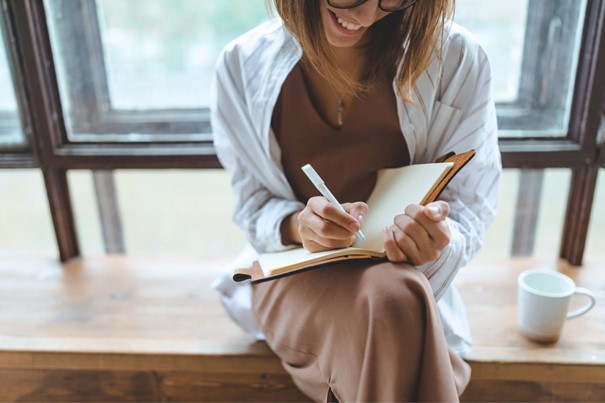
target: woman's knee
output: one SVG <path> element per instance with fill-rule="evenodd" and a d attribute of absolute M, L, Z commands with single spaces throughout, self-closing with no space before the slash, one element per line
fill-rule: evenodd
<path fill-rule="evenodd" d="M 422 273 L 410 265 L 396 265 L 389 262 L 366 269 L 362 276 L 357 301 L 358 308 L 366 311 L 369 318 L 373 320 L 377 318 L 388 320 L 388 322 L 397 321 L 415 320 L 421 317 L 432 296 L 432 290 L 428 281 Z"/>

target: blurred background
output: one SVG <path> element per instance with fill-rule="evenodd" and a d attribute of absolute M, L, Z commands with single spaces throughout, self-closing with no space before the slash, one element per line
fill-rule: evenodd
<path fill-rule="evenodd" d="M 95 10 L 88 11 L 97 22 L 107 102 L 113 109 L 130 113 L 161 114 L 168 110 L 200 111 L 208 106 L 208 91 L 217 55 L 227 42 L 269 18 L 264 0 L 98 0 L 85 2 Z M 193 256 L 216 257 L 236 255 L 245 243 L 243 233 L 231 223 L 234 199 L 226 173 L 219 169 L 113 170 L 126 253 L 136 256 Z M 531 82 L 529 67 L 523 64 L 523 57 L 528 45 L 528 18 L 540 18 L 532 14 L 530 0 L 458 0 L 455 21 L 469 29 L 484 46 L 491 61 L 502 136 L 537 137 L 544 135 L 564 135 L 568 125 L 575 67 L 573 61 L 568 67 L 562 91 L 557 93 L 559 107 L 553 115 L 532 120 L 544 122 L 542 126 L 513 122 L 508 112 Z M 42 175 L 39 169 L 0 169 L 0 257 L 57 256 L 57 248 Z M 72 95 L 97 84 L 94 74 L 77 77 L 73 71 L 81 54 L 77 39 L 70 43 L 64 29 L 77 15 L 67 12 L 62 1 L 46 0 L 44 4 L 48 20 L 66 122 L 71 140 L 85 140 L 111 134 L 96 132 L 82 123 L 86 105 Z M 533 254 L 556 258 L 560 244 L 571 175 L 568 168 L 548 168 L 543 171 Z M 82 254 L 87 257 L 105 254 L 100 221 L 91 170 L 69 170 L 68 177 Z M 520 169 L 506 169 L 503 177 L 499 214 L 489 232 L 481 255 L 488 257 L 510 257 L 521 174 Z M 19 117 L 5 38 L 0 41 L 0 123 L 0 146 L 9 149 L 28 142 Z M 605 256 L 605 176 L 601 174 L 598 179 L 586 250 L 586 260 Z M 565 49 L 560 49 L 572 62 L 577 54 L 585 1 L 570 0 L 564 3 L 576 11 L 576 24 L 570 25 Z M 162 133 L 149 133 L 139 130 L 125 131 L 116 142 L 127 142 L 150 136 L 160 138 L 171 133 L 169 128 Z M 538 49 L 548 47 L 547 43 L 530 44 Z M 179 133 L 185 137 L 196 133 Z"/>

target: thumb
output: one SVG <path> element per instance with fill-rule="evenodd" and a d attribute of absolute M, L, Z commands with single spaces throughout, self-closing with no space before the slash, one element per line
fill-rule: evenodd
<path fill-rule="evenodd" d="M 444 201 L 436 201 L 426 205 L 425 214 L 428 218 L 434 221 L 441 221 L 445 219 L 449 214 L 450 209 L 448 203 Z"/>
<path fill-rule="evenodd" d="M 367 204 L 363 202 L 356 202 L 352 203 L 346 203 L 342 205 L 348 213 L 355 218 L 362 224 L 364 220 L 365 216 L 367 216 L 369 208 Z"/>

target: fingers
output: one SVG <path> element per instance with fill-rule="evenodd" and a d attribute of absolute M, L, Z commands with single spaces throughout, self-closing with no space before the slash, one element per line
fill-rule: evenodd
<path fill-rule="evenodd" d="M 361 227 L 359 220 L 355 217 L 342 211 L 336 206 L 328 201 L 323 197 L 312 197 L 307 204 L 316 215 L 327 221 L 340 227 L 345 230 L 353 233 L 358 231 Z M 352 203 L 348 203 L 350 206 Z"/>
<path fill-rule="evenodd" d="M 386 226 L 383 231 L 383 242 L 386 254 L 389 261 L 394 262 L 401 262 L 410 261 L 407 256 L 400 247 L 396 239 L 391 226 Z"/>
<path fill-rule="evenodd" d="M 316 251 L 346 247 L 351 245 L 356 239 L 354 234 L 361 228 L 361 223 L 351 215 L 342 211 L 336 206 L 330 203 L 324 197 L 312 197 L 308 202 L 306 207 L 301 212 L 298 217 L 298 231 L 302 240 L 303 247 L 312 252 Z M 349 203 L 346 207 L 354 209 L 350 211 L 363 213 L 367 208 L 364 203 Z"/>
<path fill-rule="evenodd" d="M 367 216 L 369 208 L 367 204 L 363 202 L 356 202 L 352 203 L 343 203 L 343 207 L 350 215 L 358 220 L 360 224 L 363 224 L 364 218 Z"/>
<path fill-rule="evenodd" d="M 386 253 L 389 260 L 399 262 L 406 260 L 411 263 L 418 265 L 432 261 L 438 258 L 450 241 L 450 231 L 445 219 L 449 213 L 449 205 L 444 202 L 437 202 L 425 207 L 417 205 L 411 205 L 406 208 L 405 213 L 395 217 L 393 225 L 388 228 L 383 237 Z"/>
<path fill-rule="evenodd" d="M 434 221 L 440 221 L 445 219 L 449 214 L 450 210 L 448 202 L 443 201 L 438 201 L 429 203 L 426 207 L 425 213 L 428 218 Z"/>

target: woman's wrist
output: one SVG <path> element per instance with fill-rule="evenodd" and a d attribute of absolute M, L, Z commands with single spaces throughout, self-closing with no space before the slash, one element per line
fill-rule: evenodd
<path fill-rule="evenodd" d="M 280 228 L 282 243 L 284 245 L 298 245 L 302 244 L 302 239 L 298 230 L 298 217 L 299 211 L 298 211 L 287 216 L 282 222 Z"/>

